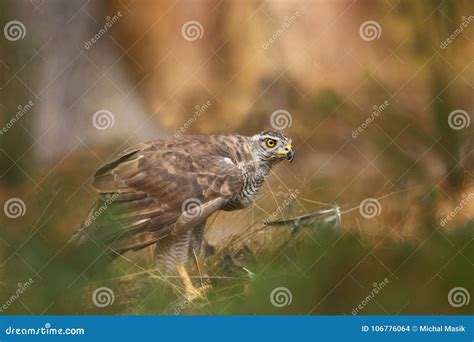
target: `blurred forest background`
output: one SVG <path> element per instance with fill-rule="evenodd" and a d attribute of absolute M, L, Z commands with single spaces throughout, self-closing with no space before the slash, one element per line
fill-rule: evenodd
<path fill-rule="evenodd" d="M 207 0 L 77 0 L 9 0 L 0 2 L 0 114 L 0 204 L 0 314 L 472 314 L 474 289 L 474 203 L 473 104 L 474 3 L 470 1 L 439 1 Z M 205 256 L 200 257 L 201 273 L 194 272 L 198 280 L 212 283 L 206 300 L 170 305 L 180 295 L 155 271 L 151 250 L 124 256 L 102 274 L 89 276 L 61 251 L 92 205 L 96 196 L 90 184 L 92 174 L 100 165 L 134 143 L 173 134 L 254 133 L 277 126 L 294 140 L 296 161 L 277 166 L 252 208 L 232 213 L 218 213 L 207 223 Z M 341 227 L 330 227 L 321 219 L 309 222 L 292 234 L 290 225 L 263 226 L 265 219 L 289 219 L 336 206 L 341 208 Z M 97 305 L 96 290 L 106 288 L 104 304 Z M 281 298 L 273 295 L 283 288 Z M 456 288 L 463 289 L 453 298 Z"/>

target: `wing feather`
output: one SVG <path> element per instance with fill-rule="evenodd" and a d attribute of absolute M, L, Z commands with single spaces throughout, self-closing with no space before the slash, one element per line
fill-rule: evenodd
<path fill-rule="evenodd" d="M 110 246 L 119 253 L 143 248 L 169 235 L 185 231 L 204 221 L 210 215 L 224 206 L 227 201 L 240 191 L 243 183 L 242 172 L 233 164 L 228 162 L 229 157 L 207 140 L 185 139 L 175 141 L 171 139 L 164 139 L 142 144 L 121 154 L 118 158 L 98 169 L 94 176 L 93 186 L 100 195 L 98 203 L 89 217 L 96 216 L 93 224 L 81 228 L 81 234 L 85 234 L 95 240 Z M 183 209 L 183 203 L 188 199 L 193 199 L 198 204 L 191 213 Z M 101 210 L 101 215 L 94 215 Z"/>

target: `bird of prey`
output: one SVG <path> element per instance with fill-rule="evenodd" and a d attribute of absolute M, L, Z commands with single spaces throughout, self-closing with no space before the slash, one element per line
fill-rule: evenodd
<path fill-rule="evenodd" d="M 93 187 L 98 193 L 98 200 L 83 224 L 76 231 L 70 241 L 78 247 L 89 245 L 99 246 L 103 252 L 113 258 L 131 250 L 136 251 L 156 243 L 155 251 L 158 260 L 168 273 L 176 271 L 184 285 L 186 298 L 195 298 L 202 295 L 191 281 L 185 266 L 192 253 L 199 254 L 206 220 L 210 215 L 219 210 L 231 211 L 247 207 L 255 198 L 271 168 L 282 160 L 293 161 L 294 153 L 291 139 L 277 131 L 267 131 L 251 136 L 231 134 L 206 136 L 192 135 L 175 136 L 142 143 L 121 153 L 116 159 L 98 169 L 93 176 Z"/>

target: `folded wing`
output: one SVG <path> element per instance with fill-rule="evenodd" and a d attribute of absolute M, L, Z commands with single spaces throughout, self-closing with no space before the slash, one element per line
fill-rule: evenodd
<path fill-rule="evenodd" d="M 73 237 L 73 241 L 79 245 L 88 242 L 105 245 L 119 254 L 131 250 L 137 250 L 150 245 L 171 234 L 179 233 L 191 229 L 219 209 L 242 188 L 243 179 L 241 171 L 224 156 L 219 149 L 215 149 L 204 142 L 192 141 L 178 145 L 165 140 L 142 144 L 137 148 L 126 151 L 115 160 L 100 168 L 94 175 L 93 186 L 99 194 L 99 200 L 90 213 L 84 224 Z"/>

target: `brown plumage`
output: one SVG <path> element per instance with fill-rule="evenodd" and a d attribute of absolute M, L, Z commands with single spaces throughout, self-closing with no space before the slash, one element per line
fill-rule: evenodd
<path fill-rule="evenodd" d="M 170 270 L 187 261 L 190 249 L 198 253 L 206 219 L 217 210 L 233 210 L 245 207 L 252 201 L 272 166 L 281 160 L 294 158 L 290 140 L 278 132 L 263 132 L 250 137 L 236 135 L 190 136 L 171 137 L 143 143 L 125 151 L 114 160 L 97 170 L 94 175 L 93 186 L 98 193 L 99 199 L 82 226 L 76 232 L 70 241 L 79 246 L 93 245 L 102 247 L 112 258 L 130 250 L 138 250 L 156 243 L 158 258 Z"/>

